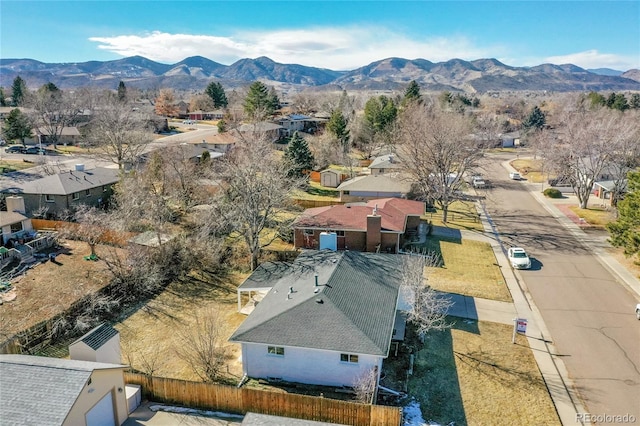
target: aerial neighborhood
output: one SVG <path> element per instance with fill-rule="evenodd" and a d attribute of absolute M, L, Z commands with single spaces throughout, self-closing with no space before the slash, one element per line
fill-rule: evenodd
<path fill-rule="evenodd" d="M 191 58 L 151 85 L 118 71 L 81 85 L 51 72 L 49 81 L 24 64 L 0 69 L 11 80 L 0 95 L 0 424 L 5 425 L 94 425 L 185 424 L 177 416 L 246 425 L 569 425 L 639 421 L 640 232 L 640 79 L 585 74 L 583 89 L 548 90 L 541 69 L 525 88 L 477 88 L 429 83 L 433 78 L 398 67 L 392 85 L 376 79 L 401 60 L 380 61 L 367 77 L 338 73 L 322 88 L 301 77 L 294 84 L 261 77 L 170 79 L 181 69 L 204 70 L 208 59 Z M 488 59 L 472 63 L 477 73 L 488 73 Z M 303 67 L 278 64 L 288 78 Z M 153 62 L 134 56 L 130 71 Z M 274 61 L 261 58 L 242 63 L 266 66 Z"/>

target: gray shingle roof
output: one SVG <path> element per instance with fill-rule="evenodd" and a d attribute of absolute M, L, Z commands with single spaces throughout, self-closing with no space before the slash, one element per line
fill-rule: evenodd
<path fill-rule="evenodd" d="M 310 348 L 380 356 L 387 355 L 393 329 L 400 280 L 399 261 L 397 255 L 345 251 L 341 252 L 308 250 L 302 253 L 293 264 L 288 273 L 274 280 L 272 289 L 231 337 L 230 341 Z M 319 287 L 315 286 L 315 273 L 318 277 Z"/>
<path fill-rule="evenodd" d="M 79 342 L 83 343 L 95 350 L 99 349 L 103 345 L 110 339 L 118 334 L 118 331 L 111 326 L 107 324 L 101 324 L 90 331 L 71 344 L 73 345 Z"/>
<path fill-rule="evenodd" d="M 0 355 L 0 422 L 3 426 L 14 425 L 61 425 L 86 384 L 89 378 L 94 370 L 120 368 L 125 367 L 120 365 L 22 355 Z"/>
<path fill-rule="evenodd" d="M 90 170 L 78 171 L 68 171 L 48 176 L 25 183 L 22 188 L 22 193 L 31 194 L 69 195 L 74 193 L 115 183 L 119 181 L 119 170 L 107 168 L 95 168 Z"/>
<path fill-rule="evenodd" d="M 408 193 L 412 187 L 410 182 L 397 177 L 392 177 L 388 175 L 367 175 L 365 176 L 359 176 L 344 182 L 338 186 L 337 190 L 342 191 L 353 191 L 374 192 L 378 193 L 385 192 L 393 192 Z"/>

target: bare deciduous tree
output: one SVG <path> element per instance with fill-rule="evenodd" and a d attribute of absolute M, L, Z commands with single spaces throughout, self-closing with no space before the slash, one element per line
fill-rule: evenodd
<path fill-rule="evenodd" d="M 221 377 L 226 360 L 229 352 L 227 347 L 225 347 L 226 339 L 223 333 L 225 329 L 224 319 L 218 311 L 210 309 L 205 312 L 194 316 L 194 323 L 187 326 L 177 327 L 175 331 L 176 341 L 175 349 L 176 355 L 190 366 L 196 375 L 204 381 L 214 381 Z"/>
<path fill-rule="evenodd" d="M 423 105 L 412 105 L 402 112 L 399 118 L 397 133 L 397 153 L 404 167 L 404 171 L 410 180 L 415 183 L 424 200 L 434 202 L 443 210 L 443 222 L 447 222 L 449 205 L 458 198 L 456 194 L 464 183 L 463 176 L 478 167 L 478 162 L 483 155 L 483 144 L 470 136 L 472 127 L 470 120 L 465 116 L 457 113 L 444 112 L 433 106 Z"/>
<path fill-rule="evenodd" d="M 373 399 L 376 393 L 378 381 L 378 375 L 377 368 L 373 367 L 362 371 L 355 379 L 352 387 L 355 393 L 357 401 L 366 404 L 373 404 Z"/>
<path fill-rule="evenodd" d="M 29 104 L 33 108 L 34 112 L 32 118 L 37 128 L 36 132 L 39 138 L 45 136 L 48 142 L 53 143 L 54 150 L 63 132 L 64 128 L 75 125 L 80 114 L 83 112 L 86 99 L 75 92 L 70 91 L 50 90 L 44 87 L 37 91 L 30 98 Z"/>
<path fill-rule="evenodd" d="M 258 266 L 261 249 L 268 245 L 277 237 L 277 233 L 266 234 L 265 230 L 286 219 L 283 214 L 291 204 L 291 191 L 302 184 L 302 179 L 297 180 L 287 176 L 287 168 L 276 154 L 267 138 L 258 134 L 250 139 L 245 140 L 222 160 L 214 177 L 220 181 L 220 190 L 212 200 L 213 206 L 203 226 L 209 228 L 212 233 L 220 232 L 221 229 L 232 230 L 231 236 L 236 235 L 243 239 L 251 256 L 251 270 Z"/>
<path fill-rule="evenodd" d="M 133 108 L 131 103 L 127 101 L 123 102 L 118 100 L 116 95 L 105 97 L 103 102 L 94 112 L 88 136 L 88 141 L 95 146 L 97 155 L 114 163 L 122 170 L 127 163 L 135 163 L 146 147 L 152 140 L 152 135 L 149 123 L 149 117 Z"/>
<path fill-rule="evenodd" d="M 595 111 L 580 109 L 564 112 L 558 121 L 562 123 L 560 128 L 552 131 L 545 131 L 538 137 L 537 147 L 543 156 L 546 169 L 557 175 L 568 179 L 578 199 L 580 208 L 586 209 L 595 182 L 605 170 L 609 173 L 628 161 L 632 167 L 638 152 L 633 146 L 637 144 L 637 124 L 630 115 L 603 108 Z M 616 176 L 619 181 L 625 177 Z"/>
<path fill-rule="evenodd" d="M 418 334 L 423 335 L 432 330 L 440 330 L 450 327 L 446 320 L 446 314 L 452 303 L 450 299 L 430 287 L 427 282 L 425 268 L 439 265 L 439 256 L 432 254 L 424 255 L 408 255 L 403 259 L 402 272 L 401 292 L 408 303 L 407 320 L 415 326 Z"/>

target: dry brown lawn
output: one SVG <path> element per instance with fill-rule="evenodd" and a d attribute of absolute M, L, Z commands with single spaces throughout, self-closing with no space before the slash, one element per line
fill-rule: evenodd
<path fill-rule="evenodd" d="M 111 276 L 103 260 L 95 261 L 84 260 L 84 256 L 91 254 L 87 243 L 70 240 L 60 240 L 62 248 L 58 252 L 55 262 L 38 263 L 22 275 L 11 281 L 15 288 L 17 298 L 13 301 L 5 303 L 0 306 L 1 328 L 1 335 L 10 336 L 58 314 L 64 311 L 75 301 L 107 285 Z M 109 247 L 99 246 L 95 249 L 99 256 L 108 256 L 112 250 L 122 250 Z"/>
<path fill-rule="evenodd" d="M 227 362 L 225 377 L 229 382 L 238 382 L 242 375 L 242 366 L 240 360 L 240 346 L 226 341 L 247 316 L 237 313 L 237 297 L 236 288 L 249 273 L 231 273 L 225 276 L 214 276 L 200 273 L 191 275 L 180 282 L 171 283 L 165 290 L 156 297 L 138 306 L 135 312 L 113 326 L 120 331 L 123 356 L 123 362 L 128 363 L 134 368 L 145 373 L 152 373 L 157 376 L 189 380 L 201 380 L 185 361 L 176 356 L 175 348 L 181 344 L 176 336 L 177 330 L 193 328 L 196 316 L 201 316 L 212 310 L 220 312 L 224 321 L 223 339 L 230 352 Z"/>
<path fill-rule="evenodd" d="M 453 323 L 452 328 L 441 332 L 430 332 L 423 346 L 415 354 L 414 374 L 409 378 L 408 391 L 419 401 L 424 419 L 435 421 L 441 424 L 472 425 L 560 425 L 554 406 L 534 359 L 525 337 L 517 336 L 516 344 L 511 343 L 512 327 L 508 325 L 449 318 Z"/>

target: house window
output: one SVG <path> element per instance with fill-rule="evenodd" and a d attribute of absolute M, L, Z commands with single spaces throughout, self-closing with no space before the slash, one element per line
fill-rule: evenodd
<path fill-rule="evenodd" d="M 336 231 L 336 235 L 339 237 L 344 237 L 345 235 L 345 231 Z"/>
<path fill-rule="evenodd" d="M 85 195 L 86 197 L 90 197 L 91 195 L 91 191 L 92 190 L 89 189 L 85 190 Z"/>
<path fill-rule="evenodd" d="M 15 233 L 19 232 L 23 230 L 23 227 L 22 222 L 18 222 L 10 225 L 10 231 L 11 233 Z"/>
<path fill-rule="evenodd" d="M 109 191 L 108 190 L 108 186 L 106 185 L 102 187 L 102 191 L 105 192 Z"/>
<path fill-rule="evenodd" d="M 79 198 L 80 197 L 78 192 L 74 193 L 72 195 L 72 200 L 78 200 Z"/>
<path fill-rule="evenodd" d="M 312 229 L 304 229 L 303 232 L 304 235 L 307 236 L 313 236 L 314 234 L 314 230 Z"/>
<path fill-rule="evenodd" d="M 343 195 L 350 195 L 350 191 L 343 191 Z"/>
<path fill-rule="evenodd" d="M 358 363 L 358 355 L 350 354 L 340 354 L 340 361 L 343 362 L 354 363 Z"/>
<path fill-rule="evenodd" d="M 268 354 L 271 355 L 280 356 L 284 356 L 284 347 L 268 346 Z"/>
<path fill-rule="evenodd" d="M 46 194 L 45 197 L 45 201 L 50 203 L 55 202 L 54 197 L 54 196 L 50 194 Z"/>

